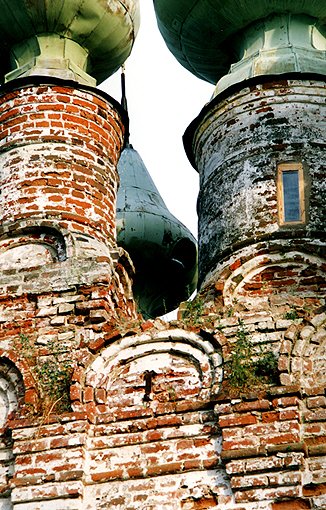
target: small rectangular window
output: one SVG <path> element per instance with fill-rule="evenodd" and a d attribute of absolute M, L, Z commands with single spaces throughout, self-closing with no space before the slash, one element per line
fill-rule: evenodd
<path fill-rule="evenodd" d="M 304 185 L 303 170 L 301 163 L 283 163 L 278 166 L 278 202 L 280 223 L 282 224 L 305 223 Z"/>

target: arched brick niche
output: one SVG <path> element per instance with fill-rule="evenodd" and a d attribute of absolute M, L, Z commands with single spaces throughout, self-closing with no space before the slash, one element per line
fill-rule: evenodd
<path fill-rule="evenodd" d="M 282 300 L 290 305 L 314 309 L 324 305 L 325 298 L 326 279 L 325 275 L 326 261 L 319 246 L 304 240 L 295 243 L 284 241 L 260 243 L 245 248 L 233 254 L 231 258 L 221 263 L 209 276 L 202 292 L 207 293 L 209 289 L 213 288 L 219 292 L 226 307 L 232 307 L 239 304 L 245 309 L 255 312 L 275 305 Z"/>
<path fill-rule="evenodd" d="M 11 492 L 8 480 L 12 477 L 14 469 L 14 464 L 13 445 L 10 432 L 8 434 L 8 426 L 10 423 L 10 419 L 14 417 L 14 414 L 22 402 L 24 395 L 24 387 L 21 375 L 15 365 L 7 357 L 0 357 L 0 508 L 4 510 L 12 510 Z"/>
<path fill-rule="evenodd" d="M 277 254 L 263 255 L 255 257 L 238 268 L 234 272 L 227 282 L 225 292 L 231 301 L 235 299 L 244 301 L 261 296 L 267 296 L 273 294 L 287 293 L 290 289 L 294 293 L 303 295 L 316 291 L 319 284 L 323 284 L 324 280 L 324 261 L 314 256 L 293 250 L 283 254 Z"/>
<path fill-rule="evenodd" d="M 24 388 L 22 378 L 20 373 L 13 363 L 8 359 L 0 356 L 0 430 L 5 427 L 6 424 L 16 410 L 24 395 Z"/>
<path fill-rule="evenodd" d="M 125 410 L 150 408 L 151 412 L 163 413 L 175 410 L 182 401 L 185 407 L 187 402 L 192 403 L 194 398 L 199 402 L 205 402 L 210 400 L 211 393 L 216 390 L 222 378 L 221 357 L 210 342 L 204 340 L 198 335 L 180 330 L 161 331 L 154 335 L 146 334 L 133 337 L 127 337 L 104 350 L 89 368 L 86 375 L 83 396 L 84 403 L 94 401 L 98 413 L 121 409 Z"/>
<path fill-rule="evenodd" d="M 203 505 L 219 504 L 231 498 L 231 490 L 220 458 L 221 438 L 213 409 L 213 400 L 219 389 L 222 377 L 222 360 L 219 347 L 212 336 L 204 338 L 197 334 L 179 329 L 171 329 L 124 338 L 103 350 L 88 368 L 82 393 L 82 402 L 91 422 L 87 445 L 85 469 L 85 508 L 92 508 L 95 500 L 96 508 L 112 508 L 117 505 L 121 508 L 144 508 L 145 502 L 150 508 L 186 509 L 189 501 L 196 499 Z"/>
<path fill-rule="evenodd" d="M 0 241 L 0 268 L 2 271 L 7 270 L 18 270 L 38 267 L 65 260 L 67 256 L 66 240 L 60 231 L 43 225 L 35 226 L 30 227 L 20 228 L 15 232 L 15 228 L 9 235 L 3 235 Z"/>

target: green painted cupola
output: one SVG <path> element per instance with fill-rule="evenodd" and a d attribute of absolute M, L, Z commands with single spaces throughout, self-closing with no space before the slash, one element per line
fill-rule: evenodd
<path fill-rule="evenodd" d="M 33 75 L 52 76 L 93 86 L 103 81 L 117 70 L 130 54 L 139 26 L 139 0 L 86 0 L 7 0 L 1 2 L 0 33 L 0 74 L 5 77 L 5 81 Z"/>
<path fill-rule="evenodd" d="M 326 0 L 177 0 L 153 0 L 160 31 L 169 49 L 180 63 L 199 78 L 217 85 L 216 94 L 234 84 L 256 76 L 298 72 L 326 74 Z"/>

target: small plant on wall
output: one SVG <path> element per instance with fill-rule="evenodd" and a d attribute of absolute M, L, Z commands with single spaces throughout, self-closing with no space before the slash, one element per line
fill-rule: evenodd
<path fill-rule="evenodd" d="M 184 309 L 182 314 L 182 318 L 187 325 L 197 325 L 203 322 L 202 318 L 204 309 L 203 306 L 203 301 L 198 294 L 192 301 L 187 301 L 184 305 Z"/>
<path fill-rule="evenodd" d="M 229 375 L 228 379 L 231 387 L 239 389 L 250 389 L 263 384 L 278 384 L 278 361 L 276 356 L 271 350 L 265 351 L 262 348 L 260 353 L 255 352 L 254 348 L 250 340 L 249 334 L 246 330 L 242 322 L 240 320 L 238 328 L 236 341 L 231 352 L 230 360 L 228 364 L 228 371 Z"/>
<path fill-rule="evenodd" d="M 60 414 L 71 410 L 70 404 L 69 393 L 72 370 L 72 361 L 65 351 L 56 340 L 48 343 L 48 354 L 42 357 L 37 355 L 37 350 L 33 341 L 27 335 L 21 334 L 15 343 L 16 350 L 27 363 L 31 374 L 35 382 L 35 388 L 39 397 L 39 404 L 36 412 L 46 417 L 52 413 Z"/>

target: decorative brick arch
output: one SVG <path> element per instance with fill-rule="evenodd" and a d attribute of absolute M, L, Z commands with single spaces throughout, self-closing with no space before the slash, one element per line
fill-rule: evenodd
<path fill-rule="evenodd" d="M 14 413 L 22 402 L 24 395 L 24 387 L 22 377 L 19 371 L 13 363 L 8 358 L 0 357 L 0 429 L 4 427 L 11 418 L 13 417 Z"/>
<path fill-rule="evenodd" d="M 93 508 L 96 500 L 99 508 L 114 508 L 117 504 L 122 508 L 136 508 L 139 502 L 146 501 L 151 508 L 167 508 L 184 509 L 195 496 L 202 506 L 218 501 L 219 495 L 228 498 L 231 490 L 220 456 L 222 439 L 213 409 L 215 401 L 214 397 L 219 390 L 222 377 L 222 359 L 218 342 L 208 333 L 204 336 L 179 329 L 165 329 L 123 338 L 102 350 L 88 368 L 81 393 L 81 401 L 90 421 L 85 452 L 84 482 L 85 486 L 84 499 L 85 509 Z"/>
<path fill-rule="evenodd" d="M 325 282 L 325 265 L 326 261 L 322 258 L 296 250 L 288 250 L 283 253 L 281 252 L 257 255 L 247 259 L 242 254 L 241 259 L 236 259 L 222 276 L 221 281 L 224 280 L 223 291 L 224 304 L 231 307 L 235 303 L 240 303 L 244 302 L 255 307 L 260 299 L 265 300 L 272 294 L 284 294 L 289 293 L 303 295 L 309 292 L 312 285 L 317 286 Z"/>
<path fill-rule="evenodd" d="M 281 375 L 281 382 L 288 385 L 299 384 L 303 390 L 318 386 L 325 386 L 326 380 L 326 313 L 323 313 L 303 322 L 299 321 L 288 328 L 284 335 L 284 339 L 280 349 L 281 354 L 279 364 Z"/>
<path fill-rule="evenodd" d="M 48 249 L 51 253 L 51 258 L 56 261 L 64 261 L 67 257 L 67 251 L 71 249 L 70 234 L 64 229 L 60 228 L 52 222 L 48 220 L 33 220 L 26 219 L 22 221 L 17 221 L 12 224 L 9 229 L 4 229 L 0 227 L 0 254 L 3 254 L 13 249 L 17 249 L 19 246 L 34 245 L 41 245 Z"/>
<path fill-rule="evenodd" d="M 131 409 L 136 409 L 145 405 L 152 407 L 153 412 L 167 412 L 170 408 L 173 412 L 180 405 L 186 406 L 185 401 L 192 405 L 194 397 L 197 403 L 202 403 L 210 400 L 212 392 L 216 393 L 222 378 L 222 358 L 214 345 L 196 334 L 178 329 L 174 329 L 124 338 L 103 350 L 88 369 L 86 373 L 82 399 L 84 403 L 93 401 L 98 413 L 108 412 L 118 408 Z"/>
<path fill-rule="evenodd" d="M 0 507 L 6 510 L 12 510 L 12 505 L 11 494 L 7 486 L 8 480 L 12 475 L 14 468 L 13 442 L 10 433 L 8 433 L 8 426 L 15 413 L 22 403 L 24 395 L 24 387 L 21 374 L 14 364 L 7 357 L 0 357 L 0 490 Z"/>
<path fill-rule="evenodd" d="M 9 268 L 24 268 L 41 266 L 49 264 L 53 262 L 61 262 L 74 257 L 81 257 L 85 258 L 94 256 L 94 254 L 105 256 L 110 256 L 110 251 L 103 242 L 91 237 L 85 233 L 84 234 L 72 232 L 55 222 L 50 220 L 28 219 L 16 222 L 10 225 L 10 235 L 0 225 L 0 267 Z M 123 250 L 118 251 L 122 254 Z M 26 253 L 24 258 L 24 249 Z"/>
<path fill-rule="evenodd" d="M 4 350 L 0 349 L 0 364 L 2 363 L 6 366 L 11 367 L 8 373 L 12 379 L 12 383 L 16 389 L 18 408 L 20 412 L 24 412 L 24 405 L 29 405 L 36 406 L 38 401 L 38 396 L 34 378 L 28 365 L 25 361 L 19 358 L 13 350 Z"/>

